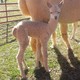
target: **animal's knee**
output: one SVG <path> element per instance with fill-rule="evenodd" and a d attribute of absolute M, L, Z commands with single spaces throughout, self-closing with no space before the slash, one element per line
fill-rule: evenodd
<path fill-rule="evenodd" d="M 19 43 L 20 46 L 22 51 L 24 51 L 29 44 L 29 40 L 27 35 L 27 37 L 23 35 L 24 36 L 20 36 L 22 37 L 18 39 Z"/>
<path fill-rule="evenodd" d="M 19 53 L 16 57 L 16 58 L 18 62 L 18 63 L 22 63 L 22 57 Z"/>
<path fill-rule="evenodd" d="M 17 55 L 16 58 L 18 62 L 18 63 L 22 63 L 21 56 L 19 55 Z"/>
<path fill-rule="evenodd" d="M 62 33 L 62 37 L 65 38 L 69 37 L 68 36 L 67 33 Z"/>
<path fill-rule="evenodd" d="M 27 39 L 26 39 L 23 44 L 23 48 L 25 49 L 29 44 L 29 40 Z"/>

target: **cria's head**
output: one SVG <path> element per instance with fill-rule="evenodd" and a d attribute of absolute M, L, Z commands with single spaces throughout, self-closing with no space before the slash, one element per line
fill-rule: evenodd
<path fill-rule="evenodd" d="M 64 2 L 63 0 L 59 3 L 57 4 L 52 5 L 54 4 L 48 3 L 48 7 L 50 8 L 50 18 L 55 18 L 53 19 L 58 20 L 59 19 L 60 11 L 61 13 L 61 8 Z"/>

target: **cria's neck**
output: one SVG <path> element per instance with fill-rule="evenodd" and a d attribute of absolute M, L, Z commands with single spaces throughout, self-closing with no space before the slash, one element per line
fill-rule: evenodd
<path fill-rule="evenodd" d="M 49 25 L 49 27 L 52 34 L 55 30 L 57 26 L 58 20 L 56 20 L 52 18 L 51 18 L 48 23 Z"/>

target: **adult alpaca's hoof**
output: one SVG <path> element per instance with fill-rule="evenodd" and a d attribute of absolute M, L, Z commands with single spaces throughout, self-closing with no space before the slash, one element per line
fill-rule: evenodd
<path fill-rule="evenodd" d="M 28 73 L 28 69 L 25 69 L 24 72 L 26 76 Z"/>
<path fill-rule="evenodd" d="M 26 76 L 25 78 L 21 78 L 21 80 L 28 80 Z"/>

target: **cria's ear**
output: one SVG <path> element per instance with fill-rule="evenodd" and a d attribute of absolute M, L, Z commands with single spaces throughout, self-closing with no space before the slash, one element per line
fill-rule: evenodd
<path fill-rule="evenodd" d="M 51 3 L 47 2 L 48 7 L 51 8 L 52 7 Z"/>
<path fill-rule="evenodd" d="M 58 4 L 59 8 L 60 6 L 61 8 L 64 3 L 64 0 L 63 0 Z"/>

